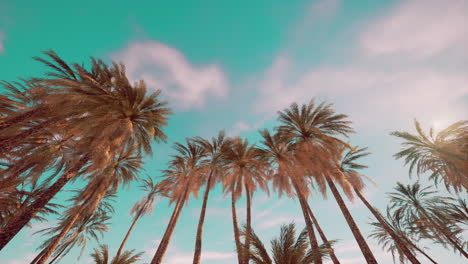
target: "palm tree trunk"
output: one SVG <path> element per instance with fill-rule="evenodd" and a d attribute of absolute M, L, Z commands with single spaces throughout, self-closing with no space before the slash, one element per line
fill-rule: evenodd
<path fill-rule="evenodd" d="M 246 219 L 246 227 L 247 227 L 246 231 L 245 242 L 245 247 L 242 249 L 245 251 L 243 255 L 244 255 L 244 262 L 242 263 L 248 264 L 249 262 L 250 256 L 249 251 L 250 251 L 251 223 L 251 194 L 249 188 L 247 184 L 243 184 L 245 185 L 246 193 L 247 212 Z"/>
<path fill-rule="evenodd" d="M 167 251 L 168 245 L 169 247 L 170 240 L 174 231 L 184 204 L 185 203 L 188 191 L 188 186 L 187 186 L 182 196 L 175 206 L 174 211 L 171 217 L 171 219 L 165 232 L 156 252 L 151 262 L 151 264 L 161 264 L 166 251 Z"/>
<path fill-rule="evenodd" d="M 312 252 L 316 252 L 316 253 L 320 252 L 320 249 L 315 235 L 313 226 L 307 210 L 307 205 L 306 207 L 307 202 L 304 198 L 302 193 L 299 188 L 299 187 L 295 181 L 294 179 L 293 181 L 293 185 L 295 189 L 297 197 L 298 197 L 303 214 L 307 229 Z M 314 259 L 315 264 L 322 264 L 323 262 L 321 257 L 320 254 L 315 254 L 315 261 Z"/>
<path fill-rule="evenodd" d="M 36 264 L 39 259 L 40 259 L 47 249 L 48 248 L 44 248 L 31 262 L 31 264 Z"/>
<path fill-rule="evenodd" d="M 52 264 L 53 263 L 60 258 L 61 258 L 62 255 L 67 249 L 70 245 L 73 240 L 78 236 L 79 232 L 77 231 L 75 231 L 74 235 L 69 239 L 68 239 L 66 243 L 60 251 L 48 264 Z"/>
<path fill-rule="evenodd" d="M 243 262 L 243 251 L 242 246 L 240 240 L 240 234 L 238 225 L 236 209 L 235 202 L 236 202 L 235 198 L 234 191 L 232 191 L 231 201 L 232 217 L 234 233 L 234 235 L 236 247 L 238 259 L 238 264 L 242 264 Z"/>
<path fill-rule="evenodd" d="M 69 180 L 76 176 L 79 171 L 85 164 L 88 160 L 87 156 L 81 158 L 77 164 L 69 170 L 62 175 L 54 184 L 44 191 L 42 195 L 26 209 L 22 213 L 17 216 L 11 221 L 1 230 L 0 235 L 0 250 L 28 223 L 40 210 L 44 208 L 55 195 L 67 184 Z"/>
<path fill-rule="evenodd" d="M 145 203 L 135 216 L 130 227 L 125 236 L 115 256 L 115 260 L 119 258 L 121 254 L 125 244 L 131 233 L 133 229 L 140 217 L 148 201 L 145 202 Z"/>
<path fill-rule="evenodd" d="M 394 232 L 394 230 L 388 226 L 386 221 L 385 220 L 377 210 L 365 199 L 357 188 L 353 187 L 354 190 L 357 195 L 382 226 L 386 232 L 390 235 L 395 242 L 395 243 L 402 251 L 410 262 L 414 264 L 420 264 L 419 260 L 415 257 L 415 256 L 408 248 L 400 236 Z"/>
<path fill-rule="evenodd" d="M 59 244 L 65 236 L 73 226 L 74 224 L 78 219 L 80 215 L 78 211 L 68 222 L 66 226 L 63 228 L 59 234 L 54 240 L 46 249 L 46 250 L 37 263 L 38 264 L 45 264 L 45 263 L 55 251 Z"/>
<path fill-rule="evenodd" d="M 58 260 L 60 256 L 64 253 L 67 248 L 68 247 L 64 247 L 49 263 L 47 264 L 52 264 L 57 260 Z"/>
<path fill-rule="evenodd" d="M 329 241 L 327 239 L 322 229 L 314 215 L 308 203 L 306 204 L 308 213 L 320 236 L 323 242 L 328 244 Z M 330 245 L 330 257 L 333 263 L 334 264 L 340 264 L 340 263 L 334 252 L 333 246 L 332 248 Z"/>
<path fill-rule="evenodd" d="M 199 219 L 197 230 L 194 255 L 193 264 L 200 264 L 201 253 L 202 245 L 202 235 L 204 222 L 206 211 L 207 203 L 211 186 L 212 176 L 213 172 L 211 172 L 208 178 L 205 191 L 204 194 L 202 207 Z"/>
<path fill-rule="evenodd" d="M 363 254 L 365 259 L 368 264 L 376 264 L 378 263 L 375 258 L 366 241 L 362 235 L 358 227 L 349 211 L 344 202 L 336 187 L 333 182 L 327 174 L 326 179 L 328 184 L 347 222 Z"/>

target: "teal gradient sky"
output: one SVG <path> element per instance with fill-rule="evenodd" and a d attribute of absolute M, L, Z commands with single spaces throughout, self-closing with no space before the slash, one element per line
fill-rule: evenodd
<path fill-rule="evenodd" d="M 131 79 L 145 79 L 150 89 L 162 89 L 174 112 L 166 129 L 168 143 L 154 146 L 154 156 L 146 158 L 145 174 L 158 177 L 172 153 L 171 144 L 193 136 L 211 137 L 223 128 L 231 135 L 240 135 L 256 142 L 259 138 L 257 129 L 275 127 L 276 112 L 294 102 L 304 102 L 314 97 L 334 103 L 337 111 L 348 114 L 357 132 L 350 140 L 353 145 L 368 146 L 372 154 L 366 161 L 370 168 L 364 173 L 376 182 L 376 186 L 369 182 L 366 197 L 379 208 L 384 210 L 387 200 L 386 192 L 391 191 L 396 181 L 411 183 L 406 168 L 391 156 L 399 150 L 399 141 L 388 134 L 395 130 L 412 130 L 414 117 L 426 127 L 433 126 L 437 129 L 464 118 L 468 112 L 468 15 L 468 0 L 385 0 L 381 1 L 361 0 L 352 1 L 336 0 L 297 1 L 261 0 L 217 1 L 213 0 L 159 1 L 84 0 L 80 1 L 26 1 L 0 0 L 0 79 L 11 81 L 17 78 L 40 75 L 45 67 L 30 59 L 51 48 L 69 62 L 85 62 L 89 56 L 124 62 Z M 208 264 L 221 263 L 232 264 L 235 260 L 229 199 L 225 200 L 219 186 L 211 193 L 204 234 L 202 262 Z M 281 224 L 295 221 L 302 229 L 303 219 L 298 203 L 286 197 L 256 193 L 253 202 L 253 227 L 266 244 L 278 232 Z M 329 238 L 339 240 L 336 251 L 343 264 L 362 264 L 364 260 L 333 198 L 326 200 L 317 194 L 310 203 Z M 145 252 L 143 263 L 149 262 L 167 225 L 172 208 L 164 199 L 157 202 L 153 215 L 142 218 L 128 241 L 127 248 Z M 201 201 L 194 198 L 183 211 L 164 262 L 170 264 L 191 263 L 196 228 Z M 110 229 L 101 241 L 115 252 L 131 221 L 128 211 L 143 195 L 135 185 L 119 192 Z M 33 223 L 32 228 L 23 230 L 0 254 L 0 263 L 13 264 L 29 263 L 36 253 L 35 249 L 43 238 L 32 233 L 55 223 L 53 217 L 49 223 Z M 370 213 L 357 201 L 348 204 L 364 235 L 370 235 Z M 441 263 L 462 264 L 463 260 L 450 251 L 428 244 L 431 255 Z M 61 263 L 90 263 L 89 253 L 96 244 L 92 242 L 78 261 L 79 250 L 73 250 Z M 382 251 L 375 241 L 368 239 L 380 263 L 392 263 L 390 255 Z M 237 205 L 241 219 L 245 219 L 245 200 L 241 199 Z M 70 192 L 63 192 L 56 201 L 64 201 Z"/>

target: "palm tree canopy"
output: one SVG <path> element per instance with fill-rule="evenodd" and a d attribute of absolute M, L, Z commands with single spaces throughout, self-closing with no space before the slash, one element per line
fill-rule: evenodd
<path fill-rule="evenodd" d="M 260 159 L 260 153 L 254 144 L 249 144 L 248 140 L 237 137 L 233 139 L 230 145 L 223 154 L 223 157 L 227 163 L 226 170 L 227 170 L 225 178 L 223 180 L 223 188 L 226 193 L 233 193 L 235 198 L 237 199 L 242 195 L 242 191 L 246 185 L 250 191 L 250 195 L 252 195 L 258 187 L 268 193 L 267 178 L 268 180 L 268 166 L 264 161 Z"/>
<path fill-rule="evenodd" d="M 187 190 L 189 194 L 191 193 L 196 197 L 198 197 L 198 191 L 202 185 L 204 180 L 203 174 L 204 174 L 207 168 L 202 167 L 201 163 L 206 154 L 206 153 L 203 147 L 196 143 L 191 139 L 186 139 L 186 145 L 179 143 L 175 143 L 173 147 L 176 150 L 177 154 L 172 156 L 172 158 L 168 165 L 168 169 L 164 170 L 164 180 L 160 182 L 162 186 L 167 186 L 164 188 L 170 188 L 170 192 L 169 196 L 173 202 L 183 195 Z M 189 195 L 185 198 L 188 202 Z"/>
<path fill-rule="evenodd" d="M 278 112 L 279 116 L 278 121 L 282 124 L 276 129 L 286 137 L 290 138 L 295 149 L 295 156 L 300 165 L 315 182 L 322 193 L 326 195 L 326 186 L 325 175 L 333 175 L 340 176 L 342 181 L 345 178 L 337 173 L 329 174 L 337 169 L 338 163 L 337 158 L 342 147 L 350 147 L 347 143 L 338 138 L 338 136 L 348 137 L 348 135 L 354 131 L 350 126 L 351 122 L 347 120 L 347 116 L 343 114 L 336 114 L 332 104 L 322 103 L 316 106 L 314 98 L 308 103 L 300 106 L 296 103 L 291 104 L 288 108 Z"/>
<path fill-rule="evenodd" d="M 80 258 L 88 242 L 92 239 L 99 241 L 102 236 L 108 229 L 108 222 L 112 217 L 108 214 L 112 214 L 114 211 L 112 204 L 115 195 L 109 192 L 99 203 L 96 211 L 90 210 L 83 210 L 83 206 L 76 206 L 69 209 L 64 212 L 55 226 L 40 230 L 35 233 L 41 233 L 45 236 L 50 236 L 37 248 L 44 249 L 54 242 L 64 227 L 68 224 L 70 220 L 77 212 L 81 214 L 79 218 L 75 221 L 70 229 L 60 242 L 55 251 L 58 254 L 63 251 L 62 257 L 65 255 L 76 246 L 81 246 Z M 81 192 L 77 192 L 77 195 L 69 200 L 76 202 Z"/>
<path fill-rule="evenodd" d="M 227 138 L 224 131 L 220 131 L 217 136 L 218 137 L 213 137 L 209 140 L 199 137 L 194 137 L 194 142 L 199 145 L 204 149 L 205 154 L 202 161 L 200 165 L 206 168 L 205 172 L 206 174 L 204 178 L 207 180 L 210 174 L 215 179 L 208 188 L 213 188 L 214 184 L 223 178 L 226 170 L 225 167 L 227 163 L 225 159 L 223 159 L 223 155 L 231 143 L 232 139 Z"/>
<path fill-rule="evenodd" d="M 111 262 L 110 260 L 108 246 L 106 245 L 100 245 L 99 248 L 95 248 L 93 253 L 91 255 L 95 264 L 131 264 L 139 262 L 143 253 L 143 252 L 137 253 L 139 254 L 134 254 L 134 250 L 129 251 L 125 251 L 120 255 L 118 259 L 113 258 Z"/>
<path fill-rule="evenodd" d="M 391 253 L 394 263 L 397 257 L 401 264 L 406 263 L 406 259 L 405 255 L 395 242 L 395 241 L 391 236 L 385 229 L 380 222 L 373 222 L 369 224 L 371 224 L 374 228 L 369 236 L 370 238 L 374 238 L 383 249 Z M 398 215 L 391 212 L 390 208 L 387 207 L 387 215 L 384 219 L 387 226 L 393 230 L 396 234 L 402 238 L 402 242 L 405 243 L 405 246 L 414 253 L 414 249 L 409 241 L 412 237 L 411 236 L 412 233 L 407 229 L 404 222 Z"/>
<path fill-rule="evenodd" d="M 401 138 L 406 141 L 402 142 L 403 149 L 394 155 L 398 159 L 405 158 L 405 165 L 409 165 L 409 175 L 415 170 L 417 175 L 429 172 L 430 174 L 429 178 L 435 181 L 436 185 L 442 179 L 447 189 L 452 188 L 458 192 L 463 189 L 468 190 L 468 121 L 459 121 L 454 123 L 436 134 L 432 128 L 430 128 L 428 136 L 423 130 L 417 120 L 415 120 L 415 127 L 418 134 L 413 134 L 406 132 L 392 132 L 391 135 Z"/>
<path fill-rule="evenodd" d="M 341 181 L 342 177 L 336 175 L 335 178 L 349 199 L 353 200 L 354 197 L 353 192 L 354 187 L 357 191 L 361 191 L 365 188 L 364 178 L 369 179 L 373 184 L 374 182 L 367 177 L 358 171 L 369 167 L 359 162 L 358 160 L 371 154 L 370 152 L 367 152 L 368 148 L 366 147 L 360 148 L 359 146 L 355 146 L 352 148 L 343 148 L 341 153 L 340 165 L 339 170 L 335 170 L 336 173 L 344 175 L 344 181 Z"/>
<path fill-rule="evenodd" d="M 252 247 L 249 252 L 251 261 L 255 264 L 313 264 L 315 254 L 319 254 L 323 257 L 327 257 L 330 252 L 330 246 L 337 241 L 331 241 L 327 244 L 322 244 L 320 247 L 320 252 L 313 252 L 308 249 L 309 244 L 307 238 L 307 231 L 305 228 L 296 238 L 296 228 L 294 223 L 286 225 L 282 225 L 279 236 L 271 240 L 271 247 L 272 257 L 270 257 L 263 243 L 253 230 L 251 232 Z M 246 235 L 246 228 L 245 225 L 241 233 L 243 237 Z"/>
<path fill-rule="evenodd" d="M 394 214 L 398 216 L 411 231 L 416 233 L 422 238 L 428 238 L 444 243 L 445 239 L 442 232 L 449 233 L 451 238 L 456 241 L 460 240 L 458 236 L 463 233 L 464 229 L 460 228 L 459 223 L 452 221 L 450 217 L 451 209 L 454 199 L 450 197 L 435 195 L 439 192 L 430 188 L 432 186 L 424 187 L 417 182 L 411 185 L 404 185 L 398 182 L 394 192 L 390 193 L 390 201 L 389 208 L 393 210 Z"/>
<path fill-rule="evenodd" d="M 292 197 L 296 195 L 293 185 L 293 180 L 297 182 L 304 176 L 304 172 L 295 158 L 293 145 L 290 142 L 289 137 L 284 136 L 284 134 L 279 132 L 272 134 L 267 130 L 261 130 L 260 133 L 262 137 L 262 146 L 258 148 L 260 158 L 268 164 L 270 168 L 270 176 L 274 190 L 278 192 L 280 197 L 285 193 L 290 197 Z M 301 192 L 307 197 L 309 190 L 306 185 L 300 185 Z"/>
<path fill-rule="evenodd" d="M 154 201 L 158 195 L 167 196 L 168 189 L 163 188 L 163 184 L 156 184 L 151 177 L 142 180 L 142 185 L 141 183 L 140 188 L 146 193 L 145 197 L 135 204 L 130 210 L 130 214 L 136 216 L 139 211 L 143 215 L 152 213 L 154 206 Z"/>

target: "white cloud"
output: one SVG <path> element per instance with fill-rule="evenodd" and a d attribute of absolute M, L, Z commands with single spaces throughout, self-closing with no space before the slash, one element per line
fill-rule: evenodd
<path fill-rule="evenodd" d="M 4 47 L 3 40 L 5 39 L 5 35 L 1 30 L 0 32 L 0 54 L 4 53 Z"/>
<path fill-rule="evenodd" d="M 468 41 L 468 14 L 468 1 L 464 0 L 450 0 L 446 1 L 434 0 L 413 0 L 404 2 L 386 16 L 380 19 L 363 34 L 361 41 L 363 48 L 372 55 L 393 55 L 399 53 L 406 53 L 412 56 L 425 57 L 432 56 L 445 50 L 459 45 Z"/>
<path fill-rule="evenodd" d="M 232 252 L 224 252 L 206 251 L 202 251 L 201 260 L 202 263 L 208 263 L 206 262 L 217 263 L 233 263 L 236 257 L 236 253 Z M 168 257 L 165 263 L 170 264 L 182 264 L 191 263 L 193 260 L 193 253 L 179 252 L 175 252 Z"/>
<path fill-rule="evenodd" d="M 249 132 L 261 129 L 267 120 L 267 118 L 263 118 L 250 124 L 244 121 L 240 121 L 236 122 L 232 128 L 228 131 L 228 135 L 231 136 L 238 136 L 243 133 L 248 132 Z"/>
<path fill-rule="evenodd" d="M 155 89 L 161 89 L 178 108 L 184 110 L 194 108 L 200 108 L 204 106 L 208 97 L 211 96 L 219 98 L 226 97 L 228 86 L 225 74 L 218 65 L 214 64 L 199 66 L 191 64 L 183 54 L 176 49 L 156 41 L 146 41 L 144 42 L 132 42 L 123 50 L 113 56 L 113 59 L 123 62 L 126 66 L 130 78 L 135 80 L 142 79 L 146 82 L 149 87 Z"/>
<path fill-rule="evenodd" d="M 281 216 L 277 215 L 279 216 L 271 217 L 262 221 L 257 224 L 259 230 L 264 229 L 265 229 L 279 226 L 283 224 L 288 224 L 292 222 L 293 222 L 299 225 L 304 225 L 304 221 L 303 217 L 299 216 Z"/>
<path fill-rule="evenodd" d="M 463 119 L 468 107 L 462 100 L 468 96 L 467 63 L 457 64 L 461 58 L 468 58 L 465 48 L 468 44 L 468 30 L 462 20 L 468 20 L 468 16 L 460 17 L 468 12 L 468 4 L 462 4 L 458 1 L 443 2 L 444 8 L 451 11 L 435 15 L 433 8 L 426 8 L 420 0 L 405 2 L 376 23 L 362 33 L 361 41 L 357 43 L 356 54 L 361 54 L 358 58 L 350 61 L 349 65 L 324 65 L 312 68 L 300 65 L 284 55 L 279 55 L 273 64 L 264 74 L 263 78 L 259 83 L 259 98 L 255 108 L 260 113 L 271 114 L 286 107 L 293 102 L 304 102 L 314 97 L 323 98 L 337 104 L 342 112 L 347 113 L 354 122 L 357 128 L 388 130 L 396 127 L 405 128 L 402 124 L 412 125 L 410 120 L 417 118 L 425 123 L 453 121 Z M 430 23 L 424 24 L 426 20 L 443 21 L 444 25 L 458 32 L 448 35 L 438 24 Z M 421 6 L 421 12 L 411 12 L 413 23 L 409 23 L 408 10 L 414 10 Z M 435 44 L 426 39 L 430 37 L 434 39 Z M 363 49 L 367 50 L 365 54 L 358 53 Z M 424 25 L 422 30 L 415 25 Z M 422 33 L 420 38 L 412 37 Z M 437 56 L 444 50 L 443 56 Z M 381 48 L 386 44 L 389 48 Z M 381 58 L 387 54 L 392 56 Z M 405 31 L 400 33 L 397 29 Z"/>
<path fill-rule="evenodd" d="M 153 239 L 155 240 L 151 240 L 151 242 L 145 244 L 143 248 L 144 253 L 144 257 L 150 260 L 152 259 L 161 241 L 160 239 Z"/>

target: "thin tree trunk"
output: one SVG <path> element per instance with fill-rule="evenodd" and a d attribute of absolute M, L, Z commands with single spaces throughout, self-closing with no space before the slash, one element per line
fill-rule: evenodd
<path fill-rule="evenodd" d="M 145 203 L 135 216 L 130 227 L 125 236 L 115 256 L 115 259 L 118 259 L 120 256 L 124 247 L 124 246 L 130 235 L 131 234 L 134 227 L 142 214 L 143 211 L 148 201 L 148 199 Z"/>
<path fill-rule="evenodd" d="M 203 228 L 206 211 L 207 204 L 210 190 L 211 188 L 211 184 L 213 173 L 214 172 L 210 172 L 206 186 L 206 188 L 204 194 L 202 207 L 199 219 L 197 230 L 194 255 L 193 264 L 198 264 L 200 263 L 202 244 L 202 238 Z"/>
<path fill-rule="evenodd" d="M 378 263 L 375 258 L 366 241 L 362 235 L 358 227 L 350 213 L 343 200 L 332 180 L 331 180 L 329 176 L 325 176 L 329 186 L 348 224 L 363 254 L 365 259 L 368 264 L 376 264 Z"/>
<path fill-rule="evenodd" d="M 295 181 L 293 179 L 293 185 L 295 189 L 297 197 L 298 197 L 303 214 L 307 229 L 312 252 L 320 253 L 320 249 L 314 231 L 313 225 L 310 218 L 307 209 L 307 205 L 306 207 L 307 202 L 304 198 L 302 193 L 299 188 L 299 187 Z M 322 258 L 319 254 L 315 254 L 315 258 L 314 260 L 315 264 L 321 264 L 323 263 Z"/>
<path fill-rule="evenodd" d="M 37 263 L 38 264 L 43 264 L 47 261 L 57 248 L 59 244 L 73 226 L 74 224 L 78 219 L 80 215 L 78 211 L 68 222 L 64 228 L 63 228 L 59 234 L 54 240 L 46 249 L 46 250 Z"/>
<path fill-rule="evenodd" d="M 317 230 L 324 244 L 329 242 L 326 237 L 323 231 L 313 213 L 308 203 L 307 204 L 307 210 L 311 219 Z M 334 250 L 332 246 L 330 244 L 329 250 L 330 248 L 330 257 L 333 263 L 336 264 L 340 264 L 340 263 L 334 252 Z"/>
<path fill-rule="evenodd" d="M 53 263 L 60 258 L 61 258 L 62 255 L 67 249 L 70 245 L 73 240 L 78 236 L 79 232 L 77 230 L 72 237 L 67 241 L 65 246 L 63 246 L 63 247 L 60 251 L 48 264 L 52 264 Z"/>
<path fill-rule="evenodd" d="M 245 251 L 243 255 L 244 255 L 244 262 L 242 263 L 248 264 L 250 259 L 250 255 L 249 253 L 250 249 L 250 245 L 251 229 L 252 231 L 251 224 L 251 195 L 250 190 L 247 185 L 248 184 L 243 184 L 245 185 L 246 193 L 246 206 L 247 204 L 246 227 L 247 227 L 245 239 L 245 247 L 242 249 Z"/>
<path fill-rule="evenodd" d="M 76 176 L 76 175 L 81 168 L 88 160 L 87 156 L 85 156 L 73 167 L 62 175 L 54 184 L 44 191 L 42 195 L 19 215 L 11 221 L 1 230 L 0 235 L 0 250 L 28 223 L 40 210 L 44 208 L 55 195 L 67 184 L 69 180 Z"/>
<path fill-rule="evenodd" d="M 38 262 L 36 261 L 40 261 L 39 260 L 45 252 L 47 248 L 44 248 L 32 261 L 31 263 L 35 263 L 34 264 Z"/>
<path fill-rule="evenodd" d="M 388 226 L 385 220 L 377 210 L 365 199 L 357 188 L 353 187 L 354 190 L 357 195 L 382 226 L 386 232 L 390 235 L 395 242 L 396 244 L 402 251 L 410 262 L 414 264 L 420 264 L 419 260 L 416 257 L 408 248 L 402 240 L 402 239 L 399 235 L 395 233 L 393 229 Z"/>
<path fill-rule="evenodd" d="M 231 201 L 232 217 L 234 233 L 234 235 L 236 247 L 238 259 L 238 263 L 241 264 L 243 264 L 243 251 L 242 246 L 240 240 L 240 235 L 237 218 L 237 214 L 236 211 L 234 191 L 232 191 Z"/>
<path fill-rule="evenodd" d="M 185 203 L 188 191 L 188 184 L 182 197 L 178 202 L 171 217 L 168 227 L 165 232 L 156 252 L 151 262 L 151 264 L 161 264 L 166 251 L 168 247 L 173 233 L 184 204 Z"/>

